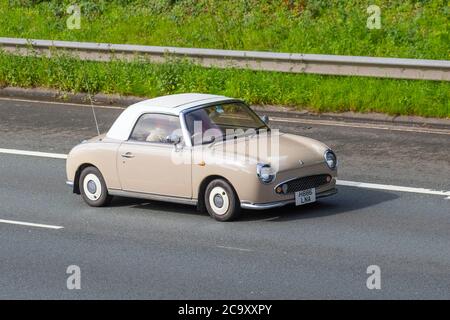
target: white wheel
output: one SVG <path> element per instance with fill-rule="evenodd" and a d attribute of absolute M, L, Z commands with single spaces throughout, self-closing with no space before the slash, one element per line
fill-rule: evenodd
<path fill-rule="evenodd" d="M 108 190 L 104 179 L 101 173 L 97 168 L 91 166 L 82 170 L 79 179 L 79 183 L 78 183 L 81 195 L 84 201 L 89 205 L 95 207 L 99 207 L 107 205 L 111 202 L 112 197 L 108 194 Z"/>
<path fill-rule="evenodd" d="M 102 185 L 99 178 L 95 175 L 91 173 L 89 173 L 84 177 L 83 184 L 83 189 L 87 198 L 92 201 L 96 201 L 101 197 L 102 193 Z"/>
<path fill-rule="evenodd" d="M 232 186 L 228 182 L 223 179 L 218 178 L 210 182 L 206 188 L 204 195 L 204 200 L 205 206 L 207 210 L 211 217 L 219 221 L 230 221 L 235 219 L 239 216 L 241 207 L 240 206 L 240 202 L 238 197 Z"/>
<path fill-rule="evenodd" d="M 211 191 L 209 195 L 209 205 L 216 215 L 224 215 L 228 210 L 230 205 L 230 201 L 226 190 L 219 186 L 215 186 Z"/>

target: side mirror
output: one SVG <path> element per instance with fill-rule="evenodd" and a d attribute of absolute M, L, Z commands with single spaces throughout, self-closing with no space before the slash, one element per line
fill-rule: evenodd
<path fill-rule="evenodd" d="M 264 115 L 260 117 L 263 122 L 267 125 L 269 124 L 269 120 L 270 121 L 268 116 L 266 115 Z"/>
<path fill-rule="evenodd" d="M 181 141 L 181 137 L 175 134 L 173 134 L 166 137 L 166 142 L 171 144 L 178 145 Z"/>

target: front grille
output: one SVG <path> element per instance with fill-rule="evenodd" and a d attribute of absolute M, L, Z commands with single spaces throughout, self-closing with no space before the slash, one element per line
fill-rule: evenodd
<path fill-rule="evenodd" d="M 303 190 L 307 189 L 316 188 L 320 186 L 324 185 L 330 182 L 331 180 L 331 176 L 326 174 L 322 174 L 320 175 L 316 175 L 299 178 L 280 184 L 280 186 L 284 184 L 287 184 L 287 192 L 285 193 L 292 193 Z"/>

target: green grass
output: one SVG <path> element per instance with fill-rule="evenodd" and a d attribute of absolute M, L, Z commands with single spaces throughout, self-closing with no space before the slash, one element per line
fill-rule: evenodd
<path fill-rule="evenodd" d="M 436 59 L 449 59 L 449 0 L 268 0 L 104 0 L 91 1 L 54 0 L 50 1 L 30 0 L 0 0 L 0 36 L 32 38 L 173 46 L 311 53 Z M 74 2 L 82 4 L 81 30 L 69 30 L 66 26 L 67 15 L 66 7 Z M 380 5 L 382 29 L 370 30 L 365 26 L 368 16 L 366 10 L 369 4 Z"/>
<path fill-rule="evenodd" d="M 23 57 L 0 53 L 0 86 L 41 87 L 55 88 L 63 91 L 95 93 L 99 92 L 152 97 L 167 94 L 186 92 L 199 92 L 219 94 L 245 99 L 248 103 L 259 104 L 285 105 L 320 112 L 340 112 L 345 111 L 368 112 L 380 112 L 396 115 L 414 115 L 432 117 L 450 117 L 450 82 L 382 79 L 357 77 L 345 77 L 279 73 L 232 69 L 203 68 L 185 61 L 169 61 L 164 64 L 152 64 L 140 61 L 128 62 L 121 61 L 103 62 L 83 61 L 63 55 L 52 59 L 40 57 Z"/>
<path fill-rule="evenodd" d="M 394 57 L 440 59 L 449 59 L 449 0 L 222 0 L 77 0 L 0 0 L 0 36 L 32 38 L 210 48 Z M 285 105 L 318 112 L 333 111 L 381 112 L 397 115 L 414 115 L 440 117 L 449 117 L 450 83 L 446 82 L 327 76 L 253 71 L 247 70 L 204 68 L 183 61 L 173 61 L 160 65 L 136 61 L 131 63 L 116 61 L 108 63 L 80 61 L 69 57 L 51 59 L 35 57 L 18 57 L 0 53 L 0 85 L 31 87 L 40 86 L 75 92 L 100 92 L 151 97 L 178 92 L 207 92 L 242 98 L 253 104 Z M 67 6 L 75 2 L 82 5 L 81 30 L 70 30 L 66 28 Z M 366 8 L 371 4 L 380 5 L 382 29 L 369 31 L 366 26 L 367 17 Z"/>

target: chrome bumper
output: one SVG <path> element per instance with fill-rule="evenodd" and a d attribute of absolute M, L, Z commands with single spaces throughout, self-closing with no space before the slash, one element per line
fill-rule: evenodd
<path fill-rule="evenodd" d="M 284 206 L 290 204 L 295 203 L 295 197 L 294 199 L 265 203 L 257 203 L 241 202 L 241 208 L 245 209 L 258 210 L 262 210 L 276 208 Z M 335 188 L 316 194 L 316 199 L 331 196 L 337 193 L 339 191 Z"/>
<path fill-rule="evenodd" d="M 72 181 L 66 181 L 66 185 L 71 186 L 69 187 L 73 187 L 74 186 L 74 182 Z"/>

